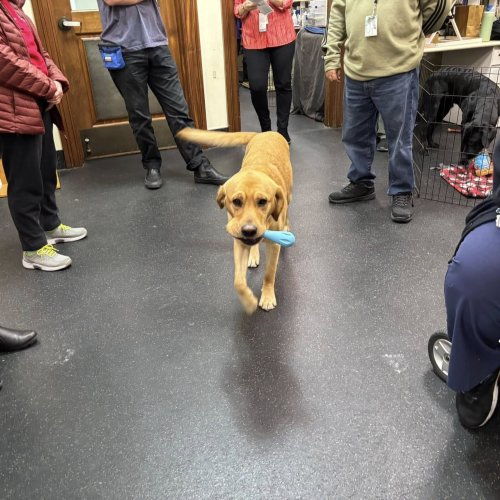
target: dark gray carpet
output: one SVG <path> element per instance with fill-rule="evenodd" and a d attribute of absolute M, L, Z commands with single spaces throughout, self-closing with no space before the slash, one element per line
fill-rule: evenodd
<path fill-rule="evenodd" d="M 301 116 L 292 118 L 291 133 L 296 188 L 290 217 L 298 245 L 283 252 L 278 274 L 278 310 L 246 318 L 232 289 L 232 243 L 224 231 L 225 215 L 215 204 L 216 187 L 195 185 L 176 151 L 165 153 L 164 188 L 152 193 L 142 186 L 143 173 L 137 156 L 92 162 L 82 169 L 62 172 L 59 202 L 64 222 L 73 225 L 84 224 L 89 230 L 88 240 L 59 247 L 75 260 L 72 269 L 55 274 L 23 270 L 20 248 L 5 200 L 0 200 L 0 324 L 38 329 L 41 342 L 25 352 L 0 356 L 0 374 L 5 383 L 0 395 L 0 499 L 318 498 L 443 499 L 500 498 L 499 418 L 481 432 L 469 433 L 459 425 L 454 408 L 454 394 L 431 372 L 426 343 L 433 330 L 444 326 L 443 281 L 447 263 L 461 232 L 467 208 L 417 200 L 414 222 L 399 226 L 390 221 L 385 154 L 377 153 L 377 200 L 339 208 L 328 205 L 327 194 L 345 183 L 347 163 L 338 132 Z M 242 155 L 241 150 L 212 150 L 207 153 L 217 167 L 228 174 L 237 171 Z M 243 96 L 244 128 L 256 127 L 247 94 Z M 252 272 L 250 282 L 256 293 L 261 285 L 262 268 Z"/>

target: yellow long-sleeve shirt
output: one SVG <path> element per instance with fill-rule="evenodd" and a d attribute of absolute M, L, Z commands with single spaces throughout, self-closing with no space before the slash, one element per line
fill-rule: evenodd
<path fill-rule="evenodd" d="M 441 27 L 452 6 L 452 0 L 377 0 L 377 36 L 365 37 L 365 19 L 373 13 L 375 0 L 333 0 L 330 15 L 326 47 L 325 64 L 325 71 L 341 68 L 341 47 L 345 45 L 344 70 L 347 76 L 355 80 L 363 81 L 390 76 L 412 70 L 418 66 L 422 57 L 425 41 L 425 34 L 429 34 Z"/>

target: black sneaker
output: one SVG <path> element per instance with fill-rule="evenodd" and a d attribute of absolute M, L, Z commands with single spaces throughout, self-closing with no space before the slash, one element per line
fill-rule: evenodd
<path fill-rule="evenodd" d="M 393 221 L 400 223 L 407 223 L 411 221 L 413 217 L 413 197 L 411 193 L 403 193 L 392 196 L 392 206 L 391 217 Z"/>
<path fill-rule="evenodd" d="M 162 185 L 162 180 L 160 170 L 159 168 L 149 168 L 151 169 L 147 169 L 147 171 L 144 183 L 147 189 L 159 189 Z"/>
<path fill-rule="evenodd" d="M 471 429 L 476 429 L 486 424 L 492 417 L 497 406 L 500 374 L 499 369 L 480 384 L 468 392 L 458 392 L 456 396 L 456 406 L 460 422 L 465 427 Z"/>
<path fill-rule="evenodd" d="M 361 201 L 365 201 L 375 199 L 375 192 L 374 187 L 368 187 L 362 184 L 355 184 L 351 182 L 340 191 L 334 192 L 329 195 L 329 199 L 330 203 L 338 204 L 354 202 Z"/>

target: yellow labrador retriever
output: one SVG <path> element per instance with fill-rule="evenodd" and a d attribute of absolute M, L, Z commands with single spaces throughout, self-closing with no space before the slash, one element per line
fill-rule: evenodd
<path fill-rule="evenodd" d="M 221 208 L 226 207 L 228 214 L 227 232 L 234 238 L 235 289 L 245 310 L 249 314 L 255 312 L 258 303 L 261 308 L 267 311 L 274 309 L 277 304 L 275 293 L 275 278 L 280 250 L 280 245 L 265 240 L 267 261 L 261 297 L 259 302 L 247 284 L 246 273 L 248 267 L 257 267 L 259 263 L 259 244 L 266 230 L 288 230 L 288 208 L 291 201 L 293 178 L 289 147 L 286 141 L 279 133 L 273 132 L 258 133 L 244 132 L 235 133 L 213 132 L 187 128 L 177 134 L 183 140 L 209 146 L 231 147 L 246 144 L 246 150 L 240 171 L 229 179 L 218 191 L 217 202 Z"/>

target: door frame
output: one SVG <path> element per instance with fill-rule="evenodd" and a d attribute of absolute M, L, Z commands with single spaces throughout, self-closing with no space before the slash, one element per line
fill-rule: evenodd
<path fill-rule="evenodd" d="M 343 94 L 344 90 L 343 75 L 340 82 L 329 82 L 325 77 L 325 113 L 324 124 L 329 127 L 338 128 L 342 126 L 343 116 Z M 328 0 L 327 5 L 328 19 L 329 19 L 331 10 L 332 0 Z M 342 60 L 343 58 L 343 48 L 342 50 Z M 327 30 L 328 28 L 328 21 L 327 23 Z"/>
<path fill-rule="evenodd" d="M 226 82 L 226 96 L 228 115 L 228 131 L 235 132 L 241 130 L 241 117 L 239 93 L 239 85 L 237 53 L 236 26 L 234 12 L 234 0 L 221 0 L 224 54 Z"/>
<path fill-rule="evenodd" d="M 199 128 L 206 128 L 206 114 L 200 40 L 199 36 L 197 0 L 158 0 L 169 38 L 169 46 L 178 68 L 179 76 L 195 125 Z M 58 30 L 57 21 L 63 16 L 69 18 L 86 16 L 84 11 L 78 12 L 78 16 L 73 16 L 68 0 L 66 8 L 56 8 L 51 0 L 33 0 L 32 5 L 38 31 L 46 49 L 62 71 L 66 73 L 58 45 Z M 78 167 L 84 164 L 85 158 L 76 116 L 71 113 L 70 105 L 67 99 L 63 99 L 59 106 L 65 129 L 61 136 L 66 163 L 68 167 Z M 81 71 L 82 78 L 70 83 L 71 92 L 75 93 L 83 99 L 92 100 L 88 71 Z M 79 40 L 74 36 L 70 36 L 63 49 L 74 51 L 75 56 L 79 54 Z M 75 72 L 85 66 L 85 62 L 76 57 L 72 60 Z M 174 12 L 174 15 L 164 16 L 167 11 Z"/>

